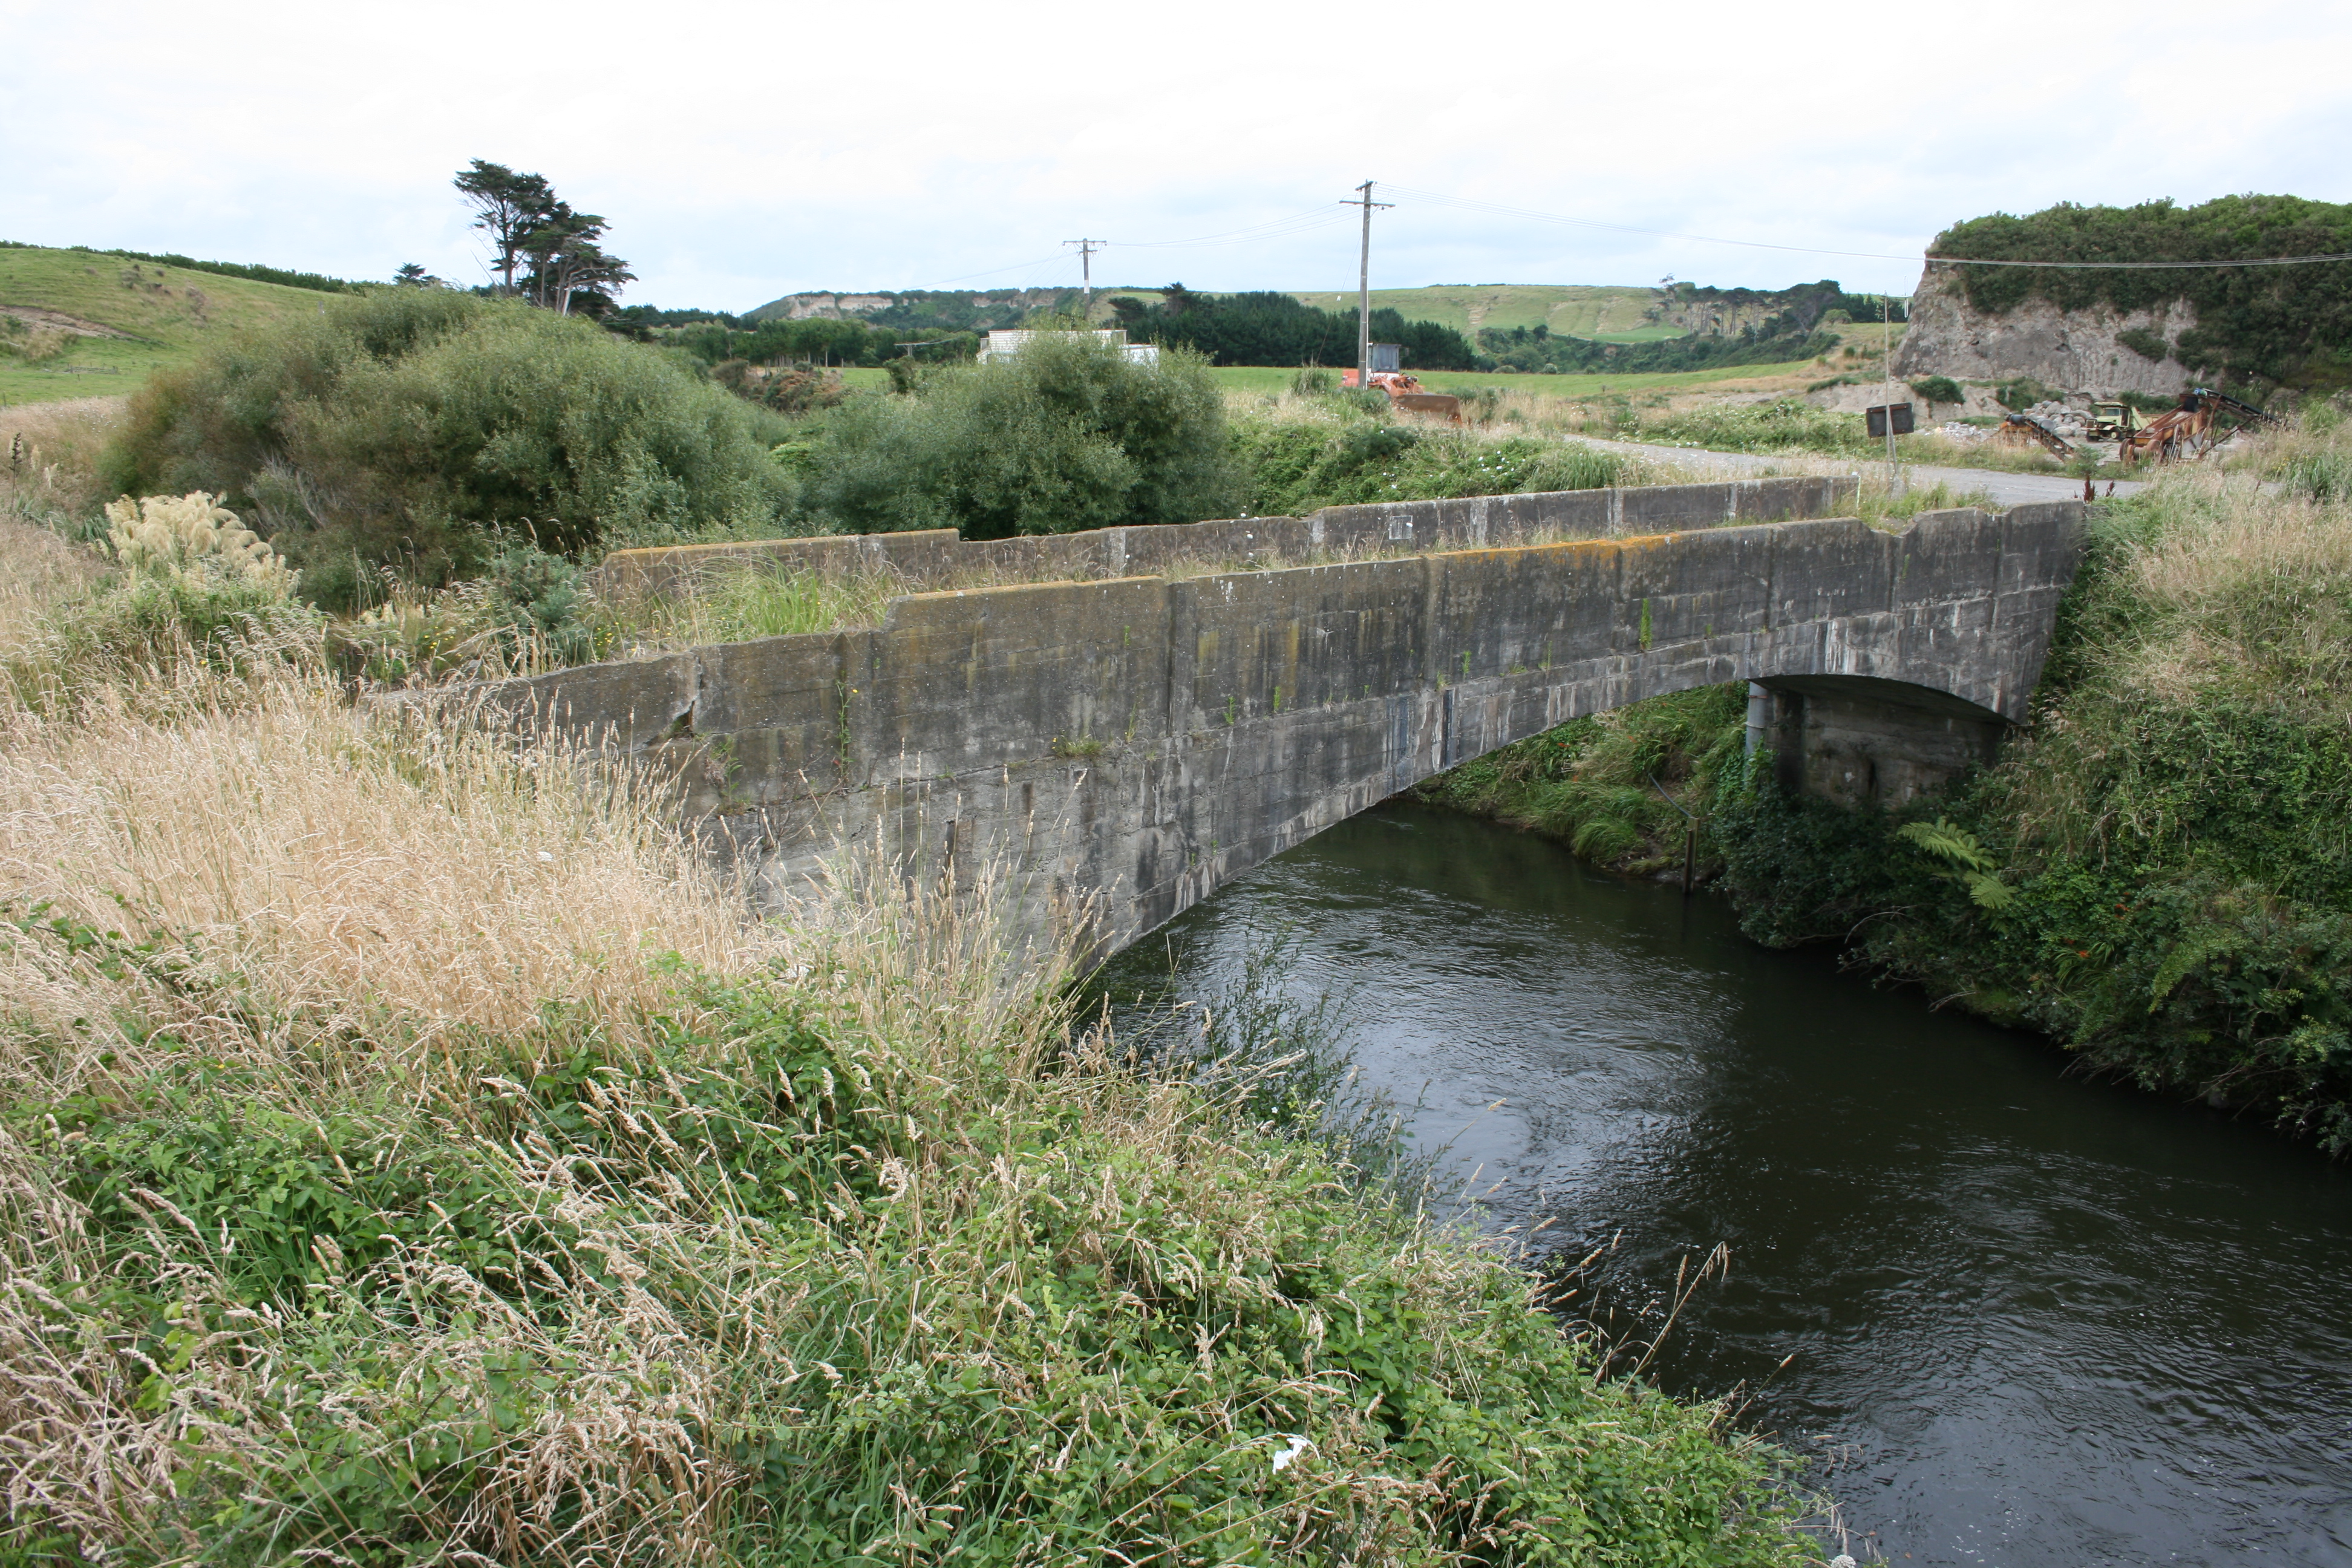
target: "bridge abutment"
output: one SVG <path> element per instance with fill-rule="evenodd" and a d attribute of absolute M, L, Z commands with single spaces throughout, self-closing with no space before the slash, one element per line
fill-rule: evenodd
<path fill-rule="evenodd" d="M 1783 790 L 1822 797 L 1841 805 L 1897 807 L 1944 786 L 1969 769 L 1990 762 L 2008 721 L 1971 702 L 1910 683 L 1864 677 L 1792 676 L 1760 680 L 1771 704 L 1763 743 L 1775 756 L 1775 777 Z"/>

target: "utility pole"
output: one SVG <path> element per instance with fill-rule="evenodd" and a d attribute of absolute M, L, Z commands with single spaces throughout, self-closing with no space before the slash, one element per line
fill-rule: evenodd
<path fill-rule="evenodd" d="M 1082 298 L 1082 320 L 1090 315 L 1091 292 L 1090 273 L 1090 257 L 1097 249 L 1107 247 L 1107 242 L 1082 238 L 1063 242 L 1066 246 L 1076 246 L 1081 248 L 1083 286 Z"/>
<path fill-rule="evenodd" d="M 1359 199 L 1343 199 L 1342 205 L 1359 205 L 1363 207 L 1361 256 L 1360 264 L 1359 389 L 1370 388 L 1369 254 L 1370 215 L 1375 207 L 1389 207 L 1394 204 L 1374 203 L 1370 195 L 1374 182 L 1368 180 L 1357 188 L 1363 194 Z"/>
<path fill-rule="evenodd" d="M 1882 295 L 1883 328 L 1883 365 L 1885 381 L 1885 433 L 1889 497 L 1900 494 L 1894 409 L 1891 339 L 1891 295 Z"/>

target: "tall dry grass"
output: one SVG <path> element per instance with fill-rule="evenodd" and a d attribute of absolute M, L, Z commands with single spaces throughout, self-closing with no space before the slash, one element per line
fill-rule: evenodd
<path fill-rule="evenodd" d="M 44 1540 L 89 1562 L 391 1561 L 564 1564 L 929 1561 L 954 1548 L 1043 1562 L 1275 1560 L 1398 1564 L 1510 1548 L 1531 1530 L 1564 1542 L 1698 1531 L 1727 1563 L 1789 1561 L 1767 1460 L 1720 1431 L 1720 1414 L 1602 1382 L 1489 1257 L 1357 1189 L 1330 1149 L 1268 1131 L 1185 1071 L 1139 1072 L 1104 1033 L 1073 1028 L 1065 969 L 1048 953 L 1014 967 L 995 914 L 846 861 L 831 894 L 761 925 L 677 834 L 660 795 L 591 757 L 347 707 L 309 676 L 229 676 L 198 661 L 169 711 L 91 700 L 63 718 L 18 706 L 0 731 L 0 1485 L 9 1548 Z M 1387 1402 L 1428 1412 L 1402 1447 Z"/>
<path fill-rule="evenodd" d="M 106 397 L 0 406 L 0 510 L 28 517 L 93 514 L 107 499 L 97 470 L 100 451 L 121 430 L 127 416 L 127 397 Z"/>
<path fill-rule="evenodd" d="M 2121 571 L 2116 614 L 2129 618 L 2132 634 L 2110 676 L 2124 686 L 2166 701 L 2189 702 L 2221 685 L 2238 689 L 2309 720 L 2334 715 L 2352 692 L 2352 496 L 2323 500 L 2263 484 L 2255 475 L 2196 468 L 2167 472 L 2145 498 L 2145 507 L 2112 542 Z"/>
<path fill-rule="evenodd" d="M 148 963 L 109 978 L 83 960 L 61 964 L 26 942 L 10 946 L 5 984 L 18 1015 L 6 1071 L 65 1090 L 99 1055 L 139 1058 L 138 1031 L 161 1025 L 228 1060 L 305 1063 L 339 1084 L 432 1064 L 460 1033 L 524 1034 L 550 1002 L 580 1005 L 623 1029 L 669 989 L 651 965 L 659 953 L 733 969 L 751 942 L 735 903 L 678 840 L 652 789 L 634 775 L 587 765 L 554 748 L 520 757 L 482 731 L 436 729 L 353 711 L 331 687 L 280 678 L 225 690 L 198 668 L 184 679 L 207 686 L 193 716 L 159 721 L 114 698 L 63 720 L 23 710 L 0 717 L 0 887 L 14 908 L 111 931 L 150 953 Z M 44 1063 L 26 1051 L 28 1036 L 79 1042 L 69 1059 Z M 222 997 L 268 997 L 267 1026 L 220 1011 Z"/>

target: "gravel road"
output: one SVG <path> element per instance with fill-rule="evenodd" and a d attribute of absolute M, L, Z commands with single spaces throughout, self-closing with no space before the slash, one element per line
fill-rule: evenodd
<path fill-rule="evenodd" d="M 1906 464 L 1903 472 L 1913 485 L 1949 484 L 1956 491 L 1986 491 L 2001 506 L 2083 498 L 2083 480 L 2060 476 L 2009 472 L 2000 470 Z M 1651 444 L 1621 442 L 1584 437 L 1568 437 L 1594 447 L 1636 454 L 1668 463 L 1704 460 L 1712 466 L 1737 470 L 1787 466 L 1786 456 L 1733 453 Z M 2097 481 L 2098 495 L 2128 495 L 2145 488 L 2145 481 Z M 1854 471 L 1864 471 L 1868 466 L 1857 461 Z"/>

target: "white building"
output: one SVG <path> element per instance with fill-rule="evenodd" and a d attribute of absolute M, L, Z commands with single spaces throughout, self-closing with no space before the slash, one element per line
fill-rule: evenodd
<path fill-rule="evenodd" d="M 1087 332 L 1068 331 L 999 330 L 989 331 L 977 357 L 980 363 L 1013 359 L 1031 340 L 1041 337 L 1090 337 L 1119 348 L 1129 363 L 1158 364 L 1159 348 L 1154 344 L 1129 344 L 1125 329 L 1101 329 Z"/>

